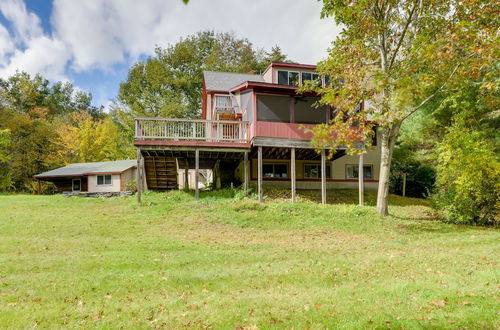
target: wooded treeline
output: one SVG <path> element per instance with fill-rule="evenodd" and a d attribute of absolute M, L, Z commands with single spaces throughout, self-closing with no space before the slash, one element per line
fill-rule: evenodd
<path fill-rule="evenodd" d="M 135 64 L 130 70 L 127 78 L 120 86 L 119 94 L 109 112 L 91 104 L 92 96 L 75 88 L 70 82 L 51 82 L 39 75 L 31 76 L 22 71 L 6 79 L 0 79 L 0 191 L 29 191 L 35 188 L 33 175 L 71 163 L 116 160 L 136 157 L 133 146 L 134 125 L 133 118 L 141 116 L 152 117 L 199 117 L 201 110 L 202 75 L 204 70 L 250 73 L 260 73 L 273 61 L 288 61 L 278 46 L 270 50 L 256 49 L 246 38 L 237 38 L 234 34 L 205 31 L 188 36 L 165 48 L 157 47 L 154 56 Z"/>

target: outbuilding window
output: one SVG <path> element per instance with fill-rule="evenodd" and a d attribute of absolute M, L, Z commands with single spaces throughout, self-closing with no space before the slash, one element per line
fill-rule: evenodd
<path fill-rule="evenodd" d="M 112 181 L 111 180 L 111 175 L 98 175 L 97 178 L 97 185 L 111 185 Z"/>

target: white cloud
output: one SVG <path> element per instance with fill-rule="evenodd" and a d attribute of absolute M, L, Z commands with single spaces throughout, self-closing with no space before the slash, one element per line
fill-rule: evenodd
<path fill-rule="evenodd" d="M 33 13 L 28 12 L 24 3 L 22 0 L 2 0 L 0 3 L 0 12 L 7 20 L 11 22 L 13 27 L 16 43 L 20 43 L 27 44 L 32 39 L 42 35 L 42 30 L 39 17 Z"/>
<path fill-rule="evenodd" d="M 1 24 L 0 25 L 0 63 L 3 62 L 7 61 L 7 55 L 11 53 L 15 50 L 15 46 L 11 38 L 7 29 Z"/>
<path fill-rule="evenodd" d="M 268 49 L 278 44 L 289 58 L 299 62 L 313 64 L 327 56 L 326 50 L 339 32 L 332 19 L 320 20 L 321 2 L 310 0 L 251 0 L 191 0 L 187 6 L 180 0 L 54 0 L 51 18 L 51 33 L 44 33 L 39 16 L 28 11 L 22 0 L 0 0 L 0 12 L 9 23 L 10 33 L 0 23 L 0 76 L 4 77 L 13 73 L 18 69 L 34 74 L 40 73 L 50 79 L 67 80 L 67 75 L 94 70 L 112 71 L 115 64 L 128 65 L 142 55 L 152 55 L 156 45 L 165 47 L 178 41 L 181 37 L 204 30 L 214 30 L 218 32 L 234 31 L 237 37 L 247 37 L 256 47 Z"/>
<path fill-rule="evenodd" d="M 27 42 L 27 48 L 24 50 L 16 50 L 11 57 L 8 65 L 0 69 L 0 77 L 6 77 L 12 75 L 18 70 L 25 71 L 32 74 L 42 73 L 47 78 L 51 80 L 68 80 L 65 74 L 65 64 L 69 61 L 70 56 L 65 45 L 59 40 L 52 39 L 45 36 L 42 36 L 37 38 L 31 39 Z"/>
<path fill-rule="evenodd" d="M 155 45 L 165 46 L 176 41 L 181 37 L 201 30 L 214 29 L 218 31 L 234 31 L 240 37 L 246 37 L 257 46 L 269 49 L 275 45 L 280 45 L 294 60 L 310 63 L 316 62 L 325 56 L 330 41 L 334 39 L 338 31 L 332 20 L 320 21 L 319 16 L 322 4 L 309 0 L 278 0 L 272 1 L 258 0 L 250 2 L 221 0 L 201 1 L 192 1 L 186 6 L 179 0 L 150 0 L 146 1 L 126 0 L 95 0 L 91 1 L 55 0 L 52 21 L 57 37 L 70 46 L 74 59 L 73 66 L 78 72 L 94 68 L 105 69 L 115 63 L 122 63 L 127 54 L 134 58 L 142 54 L 152 54 Z"/>

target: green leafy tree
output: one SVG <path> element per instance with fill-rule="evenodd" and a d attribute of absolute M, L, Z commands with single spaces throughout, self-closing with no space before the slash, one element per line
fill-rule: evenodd
<path fill-rule="evenodd" d="M 465 118 L 460 115 L 447 131 L 444 140 L 437 144 L 438 178 L 437 182 L 438 194 L 435 198 L 447 221 L 457 223 L 499 225 L 500 205 L 500 162 L 494 146 L 489 138 L 481 131 L 471 129 Z"/>
<path fill-rule="evenodd" d="M 82 91 L 76 90 L 71 83 L 56 82 L 51 85 L 49 81 L 38 74 L 32 77 L 27 72 L 19 72 L 5 79 L 0 79 L 0 103 L 9 109 L 24 113 L 28 112 L 35 108 L 48 108 L 48 116 L 66 114 L 76 110 L 87 109 L 97 113 L 97 110 L 91 106 L 91 94 Z"/>
<path fill-rule="evenodd" d="M 8 148 L 8 156 L 7 167 L 12 179 L 12 187 L 16 189 L 23 189 L 33 175 L 44 171 L 50 168 L 48 161 L 50 155 L 54 153 L 56 148 L 51 142 L 55 134 L 54 128 L 51 122 L 47 120 L 47 114 L 48 110 L 43 108 L 36 108 L 26 113 L 20 113 L 16 111 L 4 109 L 0 111 L 0 124 L 3 129 L 9 129 L 12 142 Z"/>
<path fill-rule="evenodd" d="M 4 130 L 0 130 L 0 191 L 10 189 L 12 184 L 11 181 L 11 176 L 10 169 L 8 166 L 8 162 L 10 158 L 8 154 L 9 148 L 12 142 L 11 137 L 10 130 L 6 129 L 2 129 Z"/>
<path fill-rule="evenodd" d="M 362 152 L 357 142 L 364 140 L 368 142 L 374 122 L 381 127 L 381 164 L 376 211 L 383 215 L 388 215 L 389 180 L 392 155 L 403 121 L 417 111 L 443 95 L 449 87 L 461 79 L 479 75 L 489 67 L 488 63 L 495 59 L 496 37 L 494 26 L 495 9 L 491 1 L 481 0 L 459 1 L 439 0 L 430 2 L 419 0 L 346 1 L 342 0 L 323 0 L 322 17 L 333 16 L 344 28 L 338 39 L 333 42 L 328 59 L 319 63 L 319 71 L 330 76 L 330 86 L 315 89 L 321 94 L 321 103 L 335 106 L 338 114 L 329 125 L 318 126 L 315 130 L 315 142 L 318 147 L 347 145 L 352 153 Z M 367 106 L 358 108 L 359 100 L 367 100 Z"/>

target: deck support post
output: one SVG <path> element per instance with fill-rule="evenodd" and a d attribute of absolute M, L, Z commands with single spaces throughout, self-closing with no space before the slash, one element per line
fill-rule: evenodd
<path fill-rule="evenodd" d="M 296 199 L 296 162 L 295 151 L 295 147 L 292 147 L 291 150 L 291 199 L 292 203 L 295 203 Z"/>
<path fill-rule="evenodd" d="M 221 182 L 220 165 L 220 159 L 217 159 L 214 168 L 214 178 L 215 188 L 217 189 L 221 189 Z"/>
<path fill-rule="evenodd" d="M 359 205 L 362 206 L 364 205 L 364 175 L 363 171 L 364 165 L 363 154 L 360 154 L 359 157 L 359 165 L 358 174 L 359 194 Z"/>
<path fill-rule="evenodd" d="M 326 204 L 326 160 L 325 149 L 322 149 L 321 154 L 321 190 L 322 204 Z"/>
<path fill-rule="evenodd" d="M 248 152 L 244 152 L 244 193 L 246 197 L 248 194 L 248 181 L 249 176 L 248 169 Z"/>
<path fill-rule="evenodd" d="M 195 152 L 195 199 L 198 200 L 199 198 L 199 149 L 196 149 Z"/>
<path fill-rule="evenodd" d="M 184 180 L 184 189 L 185 191 L 189 191 L 190 187 L 189 186 L 189 165 L 187 157 L 186 159 L 185 157 L 184 162 L 185 177 Z"/>
<path fill-rule="evenodd" d="M 37 194 L 40 195 L 41 195 L 41 183 L 40 179 L 37 179 Z"/>
<path fill-rule="evenodd" d="M 259 146 L 258 149 L 258 198 L 259 202 L 263 202 L 262 184 L 262 180 L 263 172 L 262 174 L 263 169 L 262 150 L 262 146 Z"/>
<path fill-rule="evenodd" d="M 141 168 L 141 158 L 142 156 L 141 151 L 138 147 L 137 152 L 137 169 L 136 173 L 137 179 L 137 199 L 140 204 L 141 201 L 141 197 L 143 185 L 142 183 Z"/>

